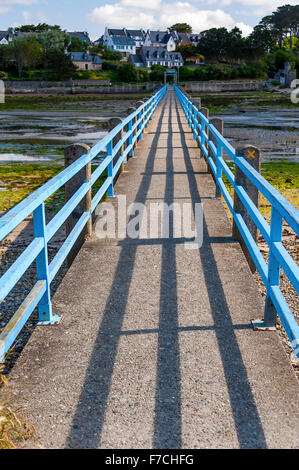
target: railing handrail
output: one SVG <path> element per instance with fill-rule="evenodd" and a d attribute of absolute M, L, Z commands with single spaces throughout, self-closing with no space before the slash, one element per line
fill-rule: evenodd
<path fill-rule="evenodd" d="M 92 147 L 89 152 L 83 155 L 38 189 L 32 193 L 0 218 L 0 241 L 7 236 L 25 219 L 33 212 L 34 239 L 0 278 L 0 301 L 4 300 L 34 261 L 36 261 L 37 279 L 34 286 L 0 335 L 0 362 L 4 359 L 5 355 L 35 308 L 39 307 L 39 324 L 52 324 L 60 320 L 57 316 L 52 315 L 50 288 L 51 283 L 107 190 L 108 196 L 112 197 L 114 180 L 121 166 L 126 160 L 128 155 L 133 155 L 134 146 L 138 140 L 142 138 L 142 133 L 163 97 L 167 89 L 167 84 L 124 119 L 101 140 Z M 45 201 L 82 169 L 99 155 L 106 147 L 107 155 L 98 165 L 92 174 L 90 180 L 86 180 L 52 219 L 48 224 L 45 218 Z M 73 212 L 107 167 L 107 177 L 91 201 L 91 207 L 85 210 L 60 248 L 50 264 L 48 260 L 47 243 Z M 127 127 L 120 139 L 114 144 L 115 137 Z"/>
<path fill-rule="evenodd" d="M 274 326 L 276 313 L 270 312 L 273 304 L 280 318 L 298 357 L 299 357 L 299 327 L 279 287 L 280 279 L 280 268 L 282 268 L 295 289 L 299 294 L 299 268 L 282 243 L 282 223 L 284 219 L 299 236 L 299 211 L 257 171 L 249 164 L 243 156 L 239 156 L 234 148 L 177 86 L 174 86 L 175 90 L 187 120 L 193 131 L 194 138 L 199 142 L 201 149 L 205 156 L 214 176 L 216 184 L 219 188 L 233 216 L 234 221 L 243 239 L 255 265 L 259 272 L 267 290 L 265 310 L 264 327 Z M 268 200 L 272 206 L 271 223 L 270 226 L 241 185 L 236 184 L 234 175 L 222 157 L 222 149 L 226 153 L 253 184 Z M 241 214 L 235 211 L 233 201 L 222 179 L 222 170 L 227 177 L 251 218 L 262 235 L 269 247 L 269 260 L 267 265 Z M 210 130 L 216 141 L 216 146 L 208 134 Z"/>
<path fill-rule="evenodd" d="M 133 119 L 154 99 L 160 94 L 163 88 L 159 91 L 156 94 L 127 117 L 119 124 L 114 128 L 103 138 L 93 146 L 88 154 L 83 155 L 75 162 L 67 168 L 62 171 L 28 196 L 7 212 L 0 218 L 0 241 L 8 235 L 15 227 L 38 207 L 40 203 L 45 201 L 49 197 L 68 181 L 88 163 L 99 155 L 100 152 L 104 150 L 109 142 Z"/>

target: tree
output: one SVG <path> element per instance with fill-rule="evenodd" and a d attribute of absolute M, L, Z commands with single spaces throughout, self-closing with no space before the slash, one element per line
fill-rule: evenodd
<path fill-rule="evenodd" d="M 280 47 L 284 46 L 283 45 L 283 38 L 288 36 L 290 44 L 290 48 L 292 48 L 292 37 L 298 37 L 299 27 L 299 5 L 292 6 L 290 5 L 283 5 L 285 6 L 278 7 L 277 10 L 270 15 L 263 17 L 261 21 L 260 20 L 260 25 L 265 28 L 270 29 L 274 35 Z"/>
<path fill-rule="evenodd" d="M 36 40 L 42 45 L 45 51 L 46 52 L 52 50 L 59 50 L 64 51 L 64 50 L 67 46 L 69 42 L 69 36 L 59 30 L 51 30 L 53 31 L 49 31 L 35 35 Z"/>
<path fill-rule="evenodd" d="M 56 50 L 52 49 L 46 53 L 46 60 L 48 67 L 52 72 L 52 78 L 59 80 L 67 80 L 74 76 L 77 70 L 77 68 L 73 63 L 70 58 L 70 57 L 60 50 Z"/>
<path fill-rule="evenodd" d="M 85 52 L 88 50 L 88 46 L 89 47 L 87 42 L 78 37 L 72 37 L 70 44 L 68 47 L 68 51 L 71 52 Z"/>
<path fill-rule="evenodd" d="M 179 46 L 177 46 L 176 51 L 181 53 L 182 56 L 184 60 L 188 57 L 193 56 L 197 53 L 197 49 L 195 45 L 193 44 L 183 44 Z"/>
<path fill-rule="evenodd" d="M 192 28 L 189 24 L 185 23 L 177 23 L 168 28 L 170 32 L 172 32 L 176 31 L 180 33 L 192 33 Z"/>
<path fill-rule="evenodd" d="M 101 56 L 103 60 L 116 60 L 118 61 L 122 59 L 123 58 L 122 54 L 118 51 L 114 51 L 107 49 L 109 48 L 104 47 L 104 51 Z"/>
<path fill-rule="evenodd" d="M 223 27 L 224 28 L 212 28 L 203 32 L 198 44 L 197 49 L 199 53 L 203 54 L 206 58 L 211 59 L 225 60 L 227 58 L 227 54 L 229 39 L 229 34 L 227 29 Z"/>
<path fill-rule="evenodd" d="M 20 32 L 27 32 L 38 33 L 50 31 L 61 31 L 61 30 L 60 26 L 56 25 L 52 26 L 45 23 L 39 23 L 37 26 L 33 25 L 23 25 L 19 27 L 15 27 L 14 30 L 15 33 Z"/>
<path fill-rule="evenodd" d="M 123 82 L 136 82 L 138 77 L 136 69 L 134 65 L 135 64 L 128 63 L 127 64 L 123 64 L 118 67 L 118 72 L 119 80 Z"/>
<path fill-rule="evenodd" d="M 254 58 L 260 58 L 273 49 L 275 45 L 275 36 L 271 30 L 259 24 L 259 25 L 255 26 L 253 32 L 249 35 L 247 39 L 248 49 L 248 53 Z"/>
<path fill-rule="evenodd" d="M 35 66 L 42 61 L 44 53 L 43 49 L 40 43 L 33 38 L 27 38 L 17 38 L 7 46 L 8 50 L 8 54 L 10 55 L 11 59 L 15 61 L 17 65 L 18 69 L 19 79 L 22 75 L 23 68 L 29 68 Z"/>

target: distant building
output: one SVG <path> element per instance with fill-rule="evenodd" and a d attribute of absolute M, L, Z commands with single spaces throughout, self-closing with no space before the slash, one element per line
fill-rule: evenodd
<path fill-rule="evenodd" d="M 159 47 L 166 48 L 168 52 L 172 52 L 175 51 L 176 47 L 176 35 L 173 33 L 169 32 L 169 30 L 163 31 L 152 31 L 148 30 L 144 41 L 144 46 L 149 47 Z"/>
<path fill-rule="evenodd" d="M 166 66 L 170 68 L 183 66 L 184 62 L 181 54 L 177 52 L 168 52 L 165 46 L 164 48 L 160 47 L 151 47 L 143 46 L 140 50 L 139 54 L 129 56 L 129 62 L 134 64 L 137 68 L 140 67 L 144 67 L 149 68 L 153 65 L 159 65 Z"/>
<path fill-rule="evenodd" d="M 144 34 L 143 30 L 125 30 L 127 33 L 128 37 L 129 37 L 134 40 L 136 45 L 136 49 L 137 49 L 141 48 L 144 44 L 145 38 L 145 32 Z"/>
<path fill-rule="evenodd" d="M 66 32 L 66 34 L 68 34 L 71 40 L 74 37 L 76 37 L 87 43 L 89 44 L 87 45 L 91 45 L 92 43 L 89 36 L 88 32 Z"/>
<path fill-rule="evenodd" d="M 203 35 L 199 34 L 191 33 L 192 34 L 188 34 L 188 36 L 190 43 L 196 46 L 197 46 L 202 36 Z"/>
<path fill-rule="evenodd" d="M 7 31 L 0 31 L 0 45 L 8 45 L 13 39 L 13 35 Z"/>
<path fill-rule="evenodd" d="M 100 57 L 95 55 L 91 55 L 87 53 L 83 52 L 70 52 L 66 55 L 68 55 L 74 64 L 75 65 L 81 70 L 100 70 L 102 67 L 102 63 Z"/>
<path fill-rule="evenodd" d="M 124 28 L 122 29 L 112 29 L 106 27 L 105 32 L 103 38 L 103 45 L 109 49 L 115 51 L 121 52 L 124 57 L 129 57 L 130 54 L 136 54 L 136 50 L 143 46 L 144 40 L 144 34 L 142 30 L 128 30 Z"/>

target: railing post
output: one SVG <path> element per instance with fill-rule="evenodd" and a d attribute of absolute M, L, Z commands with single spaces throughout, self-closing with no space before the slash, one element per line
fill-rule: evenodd
<path fill-rule="evenodd" d="M 259 193 L 257 188 L 238 167 L 239 166 L 235 165 L 235 184 L 238 186 L 242 186 L 257 208 L 259 204 Z M 262 155 L 260 149 L 254 146 L 247 145 L 236 149 L 236 155 L 240 157 L 244 157 L 249 164 L 257 171 L 260 173 L 261 167 L 261 161 Z M 234 210 L 238 213 L 240 213 L 254 240 L 257 241 L 257 228 L 235 191 L 234 196 Z M 256 272 L 256 267 L 254 261 L 253 261 L 234 220 L 233 225 L 233 238 L 240 242 L 243 251 L 246 257 L 252 272 Z"/>
<path fill-rule="evenodd" d="M 89 181 L 91 178 L 91 162 L 90 162 L 65 184 L 65 201 L 67 202 L 82 185 L 85 181 Z M 77 222 L 84 212 L 89 212 L 91 208 L 91 188 L 86 195 L 68 218 L 66 222 L 66 237 L 70 234 Z M 83 155 L 90 152 L 90 148 L 88 145 L 81 143 L 77 143 L 66 147 L 64 154 L 64 163 L 66 168 L 73 163 Z M 92 235 L 92 219 L 90 216 L 85 228 L 81 233 L 74 245 L 67 258 L 67 263 L 69 268 L 84 242 L 86 237 Z"/>
<path fill-rule="evenodd" d="M 136 146 L 137 145 L 132 146 L 133 138 L 136 132 L 132 132 L 132 129 L 133 125 L 136 121 L 135 117 L 134 119 L 133 117 L 129 122 L 128 127 L 130 132 L 129 141 L 129 145 L 133 147 L 129 153 L 132 158 L 134 158 L 134 149 Z M 137 110 L 135 109 L 137 108 L 131 107 L 127 109 L 126 114 L 128 116 Z M 136 145 L 136 142 L 135 143 Z"/>
<path fill-rule="evenodd" d="M 113 129 L 121 123 L 122 123 L 123 119 L 119 117 L 114 117 L 108 120 L 108 127 L 109 131 L 113 130 Z M 115 146 L 123 137 L 124 132 L 122 128 L 118 134 L 113 138 L 113 145 Z M 124 150 L 124 146 L 123 144 L 115 157 L 119 158 L 123 154 Z M 124 172 L 124 166 L 127 162 L 125 160 L 121 165 L 120 172 Z"/>
<path fill-rule="evenodd" d="M 210 137 L 213 142 L 214 143 L 217 150 L 217 156 L 215 160 L 213 153 L 211 151 L 211 155 L 216 165 L 216 192 L 215 197 L 218 198 L 221 196 L 221 192 L 219 187 L 217 183 L 218 183 L 218 178 L 222 178 L 222 169 L 219 160 L 222 156 L 222 147 L 220 143 L 215 137 L 214 137 L 212 132 L 210 132 Z M 222 119 L 218 118 L 214 118 L 210 120 L 210 124 L 212 124 L 223 137 L 224 131 L 224 122 Z M 208 170 L 212 175 L 214 179 L 214 175 L 209 165 Z"/>
<path fill-rule="evenodd" d="M 143 140 L 143 134 L 142 130 L 143 124 L 143 120 L 142 120 L 139 125 L 138 130 L 140 131 L 141 129 L 140 137 L 139 135 L 139 140 Z M 142 105 L 145 103 L 142 101 L 137 101 L 136 104 L 136 109 L 137 109 Z M 142 118 L 142 112 L 141 110 L 138 114 L 138 120 Z"/>
<path fill-rule="evenodd" d="M 264 323 L 265 327 L 271 327 L 275 326 L 277 314 L 276 310 L 273 304 L 270 296 L 270 292 L 271 286 L 279 286 L 280 278 L 280 265 L 279 263 L 273 254 L 273 250 L 272 243 L 282 241 L 282 217 L 278 210 L 273 206 L 272 207 L 271 219 L 270 238 L 269 254 L 268 269 L 268 277 L 267 294 L 265 306 L 264 317 Z"/>
<path fill-rule="evenodd" d="M 206 127 L 205 123 L 202 119 L 201 126 L 201 132 L 200 141 L 200 145 L 203 146 L 205 141 L 203 133 L 205 131 Z M 200 113 L 208 119 L 209 119 L 209 109 L 207 108 L 200 108 Z M 201 151 L 206 162 L 208 171 L 209 171 L 209 164 L 203 152 Z"/>
<path fill-rule="evenodd" d="M 58 323 L 60 321 L 60 317 L 52 314 L 51 296 L 50 287 L 47 241 L 46 236 L 46 228 L 45 207 L 44 202 L 37 207 L 33 213 L 33 219 L 34 237 L 38 237 L 43 238 L 44 245 L 43 249 L 37 257 L 36 259 L 37 281 L 44 280 L 46 283 L 46 291 L 38 304 L 39 320 L 39 325 L 46 325 Z"/>
<path fill-rule="evenodd" d="M 114 197 L 114 193 L 113 174 L 113 160 L 112 156 L 113 150 L 113 140 L 111 139 L 109 143 L 107 145 L 107 156 L 112 158 L 107 168 L 107 174 L 108 178 L 112 178 L 112 180 L 108 188 L 108 196 L 109 198 L 113 198 Z"/>

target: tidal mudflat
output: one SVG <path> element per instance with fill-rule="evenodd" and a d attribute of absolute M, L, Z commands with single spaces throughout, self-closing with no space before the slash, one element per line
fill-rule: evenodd
<path fill-rule="evenodd" d="M 0 164 L 8 162 L 35 163 L 43 163 L 62 162 L 64 149 L 73 142 L 82 142 L 92 146 L 107 134 L 108 119 L 115 116 L 125 116 L 126 109 L 134 105 L 137 100 L 143 96 L 131 96 L 119 98 L 107 97 L 48 97 L 34 97 L 30 100 L 28 96 L 22 97 L 8 97 L 6 103 L 0 106 Z"/>

